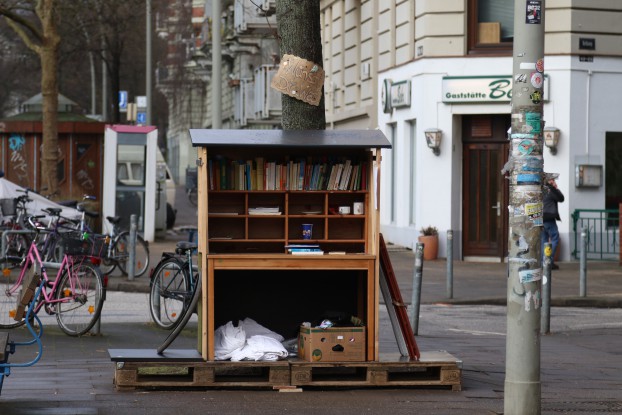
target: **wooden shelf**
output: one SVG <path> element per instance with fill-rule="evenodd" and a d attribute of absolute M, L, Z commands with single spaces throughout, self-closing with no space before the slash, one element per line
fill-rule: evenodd
<path fill-rule="evenodd" d="M 198 241 L 204 290 L 201 320 L 206 326 L 200 330 L 201 355 L 207 360 L 214 360 L 214 329 L 227 322 L 249 317 L 286 337 L 297 334 L 297 329 L 303 321 L 321 321 L 326 310 L 336 310 L 362 319 L 367 327 L 366 361 L 378 360 L 378 241 L 379 231 L 375 176 L 380 166 L 380 149 L 391 145 L 380 131 L 359 131 L 203 130 L 190 130 L 193 145 L 198 147 Z M 328 168 L 342 162 L 351 166 L 350 180 L 338 182 L 341 189 L 329 185 Z M 287 253 L 287 244 L 317 244 L 325 255 L 293 255 Z M 348 206 L 353 213 L 353 203 L 364 205 L 363 214 L 336 215 L 340 206 Z M 248 214 L 257 207 L 278 209 L 279 215 Z M 312 239 L 302 239 L 302 224 L 313 224 Z M 266 168 L 269 162 L 273 167 L 269 172 Z"/>

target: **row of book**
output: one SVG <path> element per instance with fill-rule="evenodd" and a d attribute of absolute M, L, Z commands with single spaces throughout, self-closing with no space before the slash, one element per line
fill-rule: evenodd
<path fill-rule="evenodd" d="M 257 157 L 251 160 L 232 160 L 222 157 L 216 157 L 208 160 L 209 190 L 290 190 L 311 191 L 315 190 L 344 191 L 367 190 L 367 163 L 347 159 L 314 161 L 310 159 L 301 158 L 282 162 L 268 161 L 261 157 Z"/>

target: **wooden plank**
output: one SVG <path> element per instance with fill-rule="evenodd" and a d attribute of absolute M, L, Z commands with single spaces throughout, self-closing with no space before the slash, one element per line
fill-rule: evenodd
<path fill-rule="evenodd" d="M 158 354 L 156 349 L 108 349 L 108 352 L 112 361 L 130 362 L 134 361 L 139 362 L 202 362 L 203 360 L 200 354 L 194 349 L 166 349 L 163 354 Z"/>
<path fill-rule="evenodd" d="M 409 320 L 407 313 L 406 306 L 403 301 L 393 270 L 388 252 L 382 234 L 380 234 L 379 241 L 380 266 L 382 270 L 381 274 L 386 280 L 391 297 L 391 303 L 386 305 L 394 308 L 399 323 L 403 338 L 405 340 L 409 355 L 411 359 L 415 360 L 420 358 L 420 353 Z"/>

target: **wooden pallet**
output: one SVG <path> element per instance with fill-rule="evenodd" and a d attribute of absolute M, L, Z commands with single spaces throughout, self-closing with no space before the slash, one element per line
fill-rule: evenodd
<path fill-rule="evenodd" d="M 435 352 L 421 352 L 419 361 L 384 358 L 376 362 L 315 363 L 303 361 L 298 359 L 290 361 L 291 369 L 291 383 L 296 386 L 347 387 L 438 386 L 446 386 L 455 391 L 461 390 L 461 373 L 462 362 L 443 350 Z"/>
<path fill-rule="evenodd" d="M 147 350 L 133 350 L 132 354 L 124 353 L 118 353 L 118 349 L 110 349 L 111 359 L 116 362 L 114 382 L 117 388 L 167 388 L 198 387 L 237 388 L 235 387 L 270 388 L 290 385 L 290 370 L 288 361 L 265 362 L 244 361 L 246 362 L 216 361 L 204 362 L 196 351 L 192 350 L 180 351 L 168 351 L 160 357 L 155 351 Z M 142 353 L 143 359 L 139 359 Z"/>
<path fill-rule="evenodd" d="M 195 350 L 177 350 L 167 351 L 162 357 L 150 350 L 110 349 L 111 360 L 116 362 L 114 382 L 118 389 L 131 388 L 182 388 L 186 387 L 209 388 L 236 388 L 240 387 L 277 389 L 285 387 L 298 387 L 302 386 L 317 387 L 447 387 L 457 391 L 461 390 L 461 382 L 462 362 L 445 351 L 422 352 L 420 360 L 414 361 L 398 356 L 386 356 L 375 362 L 309 362 L 295 358 L 274 362 L 257 362 L 203 361 Z"/>

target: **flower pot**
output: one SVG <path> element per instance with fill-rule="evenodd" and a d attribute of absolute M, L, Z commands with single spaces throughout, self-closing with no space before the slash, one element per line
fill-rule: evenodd
<path fill-rule="evenodd" d="M 432 260 L 437 259 L 438 253 L 438 235 L 422 236 L 424 235 L 418 237 L 418 241 L 424 245 L 424 249 L 423 256 L 424 260 Z"/>

